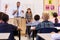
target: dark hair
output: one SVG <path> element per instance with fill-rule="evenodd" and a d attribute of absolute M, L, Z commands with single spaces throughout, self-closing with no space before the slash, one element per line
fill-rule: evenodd
<path fill-rule="evenodd" d="M 16 3 L 21 3 L 19 1 Z"/>
<path fill-rule="evenodd" d="M 40 16 L 39 15 L 35 15 L 34 18 L 37 22 L 40 18 Z"/>
<path fill-rule="evenodd" d="M 58 17 L 58 15 L 55 11 L 53 14 L 53 17 Z"/>
<path fill-rule="evenodd" d="M 55 11 L 53 14 L 53 17 L 55 17 L 55 23 L 58 23 L 58 17 L 57 19 L 58 15 Z"/>
<path fill-rule="evenodd" d="M 29 8 L 28 8 L 26 13 L 28 13 L 28 10 L 32 10 Z M 29 12 L 31 13 L 33 12 L 31 11 Z"/>
<path fill-rule="evenodd" d="M 2 12 L 0 12 L 0 20 L 4 20 L 2 21 L 7 22 L 9 20 L 9 16 L 6 14 Z"/>

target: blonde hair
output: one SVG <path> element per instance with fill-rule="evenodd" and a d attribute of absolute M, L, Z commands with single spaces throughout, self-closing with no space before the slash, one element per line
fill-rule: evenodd
<path fill-rule="evenodd" d="M 49 13 L 44 13 L 43 12 L 42 17 L 44 20 L 48 20 L 49 18 Z"/>

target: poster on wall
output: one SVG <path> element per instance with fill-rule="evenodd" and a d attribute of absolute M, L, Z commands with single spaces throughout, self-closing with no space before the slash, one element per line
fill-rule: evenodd
<path fill-rule="evenodd" d="M 50 7 L 51 10 L 54 10 L 55 8 L 54 4 L 53 6 L 52 4 Z"/>
<path fill-rule="evenodd" d="M 55 6 L 53 5 L 46 5 L 45 8 L 47 10 L 54 10 L 55 8 Z"/>
<path fill-rule="evenodd" d="M 47 5 L 45 6 L 46 10 L 49 10 L 49 5 Z"/>
<path fill-rule="evenodd" d="M 49 4 L 52 4 L 52 0 L 49 0 Z"/>
<path fill-rule="evenodd" d="M 58 14 L 60 17 L 60 6 L 58 6 Z"/>

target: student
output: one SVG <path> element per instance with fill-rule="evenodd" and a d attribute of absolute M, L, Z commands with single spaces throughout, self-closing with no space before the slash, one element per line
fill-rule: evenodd
<path fill-rule="evenodd" d="M 57 25 L 58 21 L 58 17 L 57 19 L 58 15 L 55 11 L 53 14 L 53 16 L 55 19 L 54 18 L 54 23 L 56 23 Z"/>
<path fill-rule="evenodd" d="M 30 26 L 32 19 L 32 13 L 31 8 L 28 8 L 25 16 L 26 20 L 26 24 L 29 24 L 27 25 L 26 26 L 26 35 L 25 36 L 28 34 L 30 37 L 30 30 L 31 24 Z"/>
<path fill-rule="evenodd" d="M 39 15 L 35 15 L 34 18 L 34 20 L 36 21 L 32 22 L 31 31 L 31 36 L 34 36 L 35 38 L 37 31 L 35 30 L 33 30 L 35 26 L 36 27 L 40 22 L 39 23 L 40 16 Z M 32 32 L 33 31 L 35 32 Z"/>
<path fill-rule="evenodd" d="M 6 14 L 2 12 L 0 12 L 0 33 L 4 33 L 7 32 L 11 33 L 8 40 L 15 40 L 14 37 L 14 35 L 18 34 L 17 27 L 13 25 L 9 24 L 8 25 L 9 16 Z"/>
<path fill-rule="evenodd" d="M 30 22 L 31 22 L 32 18 L 32 12 L 30 8 L 28 8 L 26 14 L 25 18 L 26 18 L 27 23 Z"/>
<path fill-rule="evenodd" d="M 54 26 L 54 24 L 48 20 L 49 18 L 49 14 L 47 13 L 43 13 L 42 16 L 43 21 L 36 26 L 35 29 L 38 30 L 41 28 L 53 28 Z"/>
<path fill-rule="evenodd" d="M 54 24 L 52 22 L 48 21 L 49 17 L 49 14 L 47 13 L 43 13 L 42 16 L 43 21 L 37 25 L 35 29 L 38 31 L 36 32 L 38 32 L 40 28 L 53 28 L 54 26 Z M 43 40 L 45 40 L 40 37 L 40 39 L 39 38 L 38 35 L 36 40 L 40 40 L 41 39 Z"/>
<path fill-rule="evenodd" d="M 32 22 L 32 26 L 37 26 L 40 22 L 39 23 L 40 16 L 39 15 L 35 15 L 34 18 L 34 20 L 36 21 Z"/>
<path fill-rule="evenodd" d="M 49 19 L 49 14 L 47 13 L 43 13 L 42 17 L 43 21 L 39 24 L 36 26 L 36 30 L 39 30 L 41 28 L 53 28 L 54 26 L 54 25 L 51 21 L 47 20 Z"/>

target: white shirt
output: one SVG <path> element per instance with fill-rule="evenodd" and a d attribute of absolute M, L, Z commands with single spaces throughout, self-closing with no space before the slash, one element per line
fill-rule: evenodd
<path fill-rule="evenodd" d="M 36 26 L 41 22 L 37 21 L 33 21 L 35 22 L 32 22 L 32 26 Z"/>
<path fill-rule="evenodd" d="M 22 17 L 22 6 L 20 6 L 18 10 L 19 15 L 18 16 Z M 17 13 L 13 15 L 15 16 L 13 17 L 17 17 Z M 17 7 L 15 7 L 14 11 L 17 10 Z"/>

